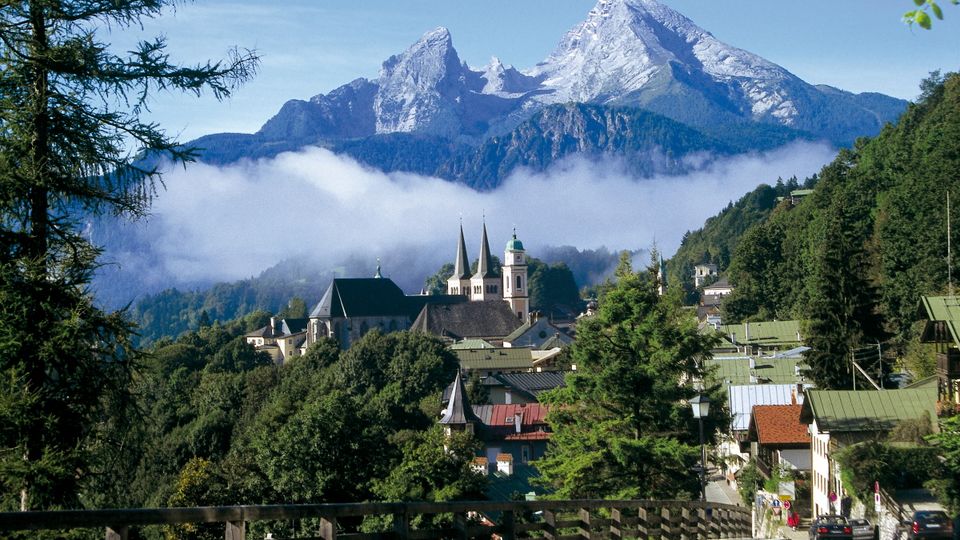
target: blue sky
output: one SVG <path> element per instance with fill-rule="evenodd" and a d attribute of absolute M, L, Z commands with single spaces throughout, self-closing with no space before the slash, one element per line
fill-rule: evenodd
<path fill-rule="evenodd" d="M 405 49 L 427 31 L 441 25 L 449 28 L 460 57 L 475 68 L 486 64 L 492 55 L 522 70 L 545 58 L 568 29 L 585 18 L 594 0 L 284 0 L 198 0 L 144 25 L 144 29 L 117 31 L 104 37 L 118 48 L 126 48 L 139 36 L 167 35 L 174 58 L 192 62 L 221 56 L 232 45 L 254 48 L 262 55 L 261 73 L 226 102 L 175 95 L 159 95 L 152 104 L 152 118 L 184 140 L 220 131 L 254 132 L 289 99 L 303 99 L 326 92 L 357 77 L 375 78 L 382 60 Z M 664 0 L 670 5 L 722 40 L 771 60 L 811 83 L 828 84 L 855 92 L 877 91 L 908 99 L 915 97 L 919 81 L 933 69 L 956 70 L 960 64 L 960 7 L 944 5 L 946 20 L 936 22 L 933 30 L 909 29 L 899 17 L 914 4 L 909 0 Z"/>

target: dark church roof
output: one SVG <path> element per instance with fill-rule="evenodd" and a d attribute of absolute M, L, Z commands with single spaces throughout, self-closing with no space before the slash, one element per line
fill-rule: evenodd
<path fill-rule="evenodd" d="M 522 321 L 516 317 L 507 303 L 501 300 L 479 301 L 450 304 L 428 304 L 423 307 L 410 329 L 456 339 L 475 338 L 502 338 L 508 335 L 521 325 Z"/>
<path fill-rule="evenodd" d="M 338 278 L 333 280 L 321 299 L 310 314 L 310 318 L 332 318 L 386 316 L 392 317 L 399 316 L 414 318 L 426 304 L 448 304 L 468 301 L 463 295 L 426 295 L 406 296 L 400 288 L 389 278 Z"/>

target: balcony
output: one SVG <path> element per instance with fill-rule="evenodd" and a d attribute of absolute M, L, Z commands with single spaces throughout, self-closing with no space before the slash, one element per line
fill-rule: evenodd
<path fill-rule="evenodd" d="M 134 528 L 151 525 L 222 523 L 225 540 L 244 540 L 246 524 L 255 521 L 319 519 L 319 529 L 314 533 L 324 540 L 425 540 L 447 538 L 469 539 L 473 538 L 513 540 L 518 537 L 542 536 L 548 540 L 589 540 L 597 538 L 633 538 L 675 540 L 718 538 L 749 538 L 751 534 L 751 516 L 748 508 L 699 501 L 607 500 L 576 500 L 572 501 L 466 502 L 431 503 L 426 502 L 248 506 L 189 508 L 93 510 L 0 513 L 0 537 L 4 531 L 94 529 L 106 530 L 105 540 L 126 540 Z M 379 532 L 360 532 L 356 526 L 367 516 L 391 516 L 392 529 Z M 444 528 L 414 528 L 416 516 L 452 515 L 451 526 Z M 497 522 L 476 518 L 496 515 Z"/>
<path fill-rule="evenodd" d="M 937 372 L 941 380 L 951 380 L 960 379 L 960 350 L 954 348 L 950 348 L 944 353 L 937 353 Z"/>

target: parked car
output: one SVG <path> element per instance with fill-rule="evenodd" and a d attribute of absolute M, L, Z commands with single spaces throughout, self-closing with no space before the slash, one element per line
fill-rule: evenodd
<path fill-rule="evenodd" d="M 824 515 L 816 518 L 812 523 L 808 533 L 810 540 L 821 540 L 825 539 L 836 540 L 853 540 L 853 533 L 852 528 L 845 517 L 838 515 Z"/>
<path fill-rule="evenodd" d="M 867 519 L 850 519 L 849 524 L 852 530 L 852 535 L 854 540 L 872 540 L 875 536 L 874 527 Z"/>
<path fill-rule="evenodd" d="M 952 540 L 953 536 L 953 525 L 950 519 L 944 511 L 916 511 L 911 521 L 905 521 L 904 525 L 908 526 L 907 533 L 908 540 Z"/>

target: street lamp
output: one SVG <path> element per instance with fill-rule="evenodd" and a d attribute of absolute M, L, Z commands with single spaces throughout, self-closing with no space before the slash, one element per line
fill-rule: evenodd
<path fill-rule="evenodd" d="M 699 472 L 700 476 L 701 496 L 701 501 L 706 501 L 706 454 L 703 421 L 708 416 L 709 410 L 710 400 L 708 396 L 700 394 L 689 401 L 693 412 L 693 416 L 698 419 L 699 427 L 699 436 L 701 448 L 701 458 Z"/>

